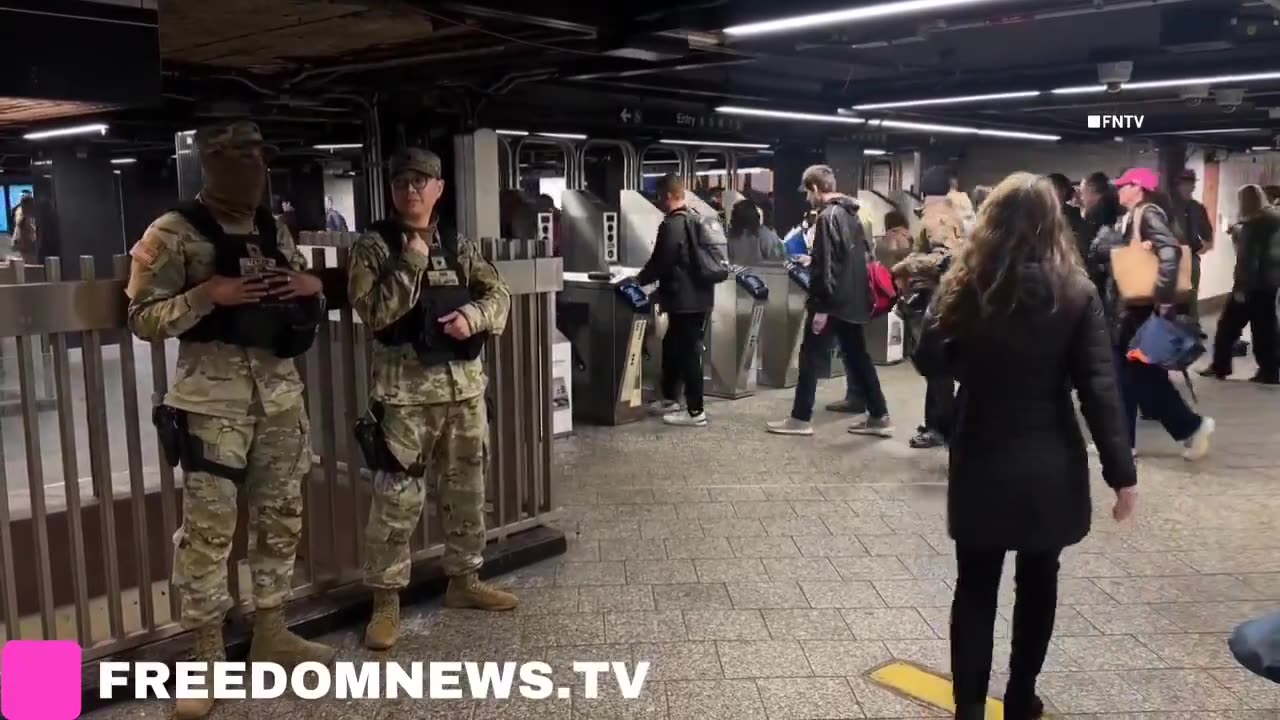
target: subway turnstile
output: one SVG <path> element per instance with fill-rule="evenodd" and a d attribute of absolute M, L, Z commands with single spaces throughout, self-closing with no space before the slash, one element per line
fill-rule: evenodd
<path fill-rule="evenodd" d="M 771 289 L 765 308 L 760 344 L 760 371 L 758 379 L 760 385 L 773 388 L 792 388 L 798 383 L 799 351 L 805 327 L 808 275 L 799 266 L 792 264 L 770 264 L 755 268 Z"/>
<path fill-rule="evenodd" d="M 708 396 L 732 399 L 738 399 L 755 394 L 757 384 L 755 373 L 760 334 L 769 294 L 769 286 L 760 275 L 747 268 L 735 267 L 729 280 L 715 286 L 715 301 L 706 334 L 706 350 L 704 357 L 705 392 Z"/>
<path fill-rule="evenodd" d="M 604 273 L 565 273 L 564 288 L 557 300 L 557 326 L 570 340 L 572 351 L 573 419 L 581 422 L 605 425 L 619 425 L 637 421 L 645 416 L 643 385 L 644 381 L 644 343 L 652 315 L 650 301 L 643 289 L 630 277 L 636 271 L 620 269 L 614 277 Z"/>

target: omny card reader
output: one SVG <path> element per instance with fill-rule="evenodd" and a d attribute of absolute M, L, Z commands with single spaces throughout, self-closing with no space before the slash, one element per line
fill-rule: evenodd
<path fill-rule="evenodd" d="M 645 290 L 633 279 L 639 268 L 611 267 L 609 272 L 564 272 L 564 287 L 557 297 L 557 328 L 570 339 L 572 354 L 573 417 L 575 421 L 603 425 L 621 425 L 642 419 L 646 415 L 643 393 L 643 360 L 644 340 L 652 318 L 652 302 Z"/>

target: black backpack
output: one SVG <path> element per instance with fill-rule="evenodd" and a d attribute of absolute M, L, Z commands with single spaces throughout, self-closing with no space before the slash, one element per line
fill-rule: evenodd
<path fill-rule="evenodd" d="M 684 213 L 688 231 L 690 272 L 693 279 L 701 285 L 716 285 L 728 279 L 730 272 L 730 268 L 719 248 L 728 246 L 721 225 L 712 218 L 704 218 L 691 210 Z"/>

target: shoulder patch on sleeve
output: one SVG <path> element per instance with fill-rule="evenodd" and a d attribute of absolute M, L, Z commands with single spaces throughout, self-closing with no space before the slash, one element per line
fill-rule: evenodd
<path fill-rule="evenodd" d="M 156 234 L 150 233 L 145 233 L 141 239 L 136 243 L 130 251 L 130 256 L 146 267 L 152 267 L 158 259 L 162 250 L 162 243 Z"/>

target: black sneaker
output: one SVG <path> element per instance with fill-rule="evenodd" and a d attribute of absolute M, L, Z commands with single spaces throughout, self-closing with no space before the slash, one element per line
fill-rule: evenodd
<path fill-rule="evenodd" d="M 1231 375 L 1231 370 L 1224 371 L 1211 365 L 1198 371 L 1197 374 L 1202 377 L 1208 378 L 1212 378 L 1220 380 L 1224 380 Z"/>
<path fill-rule="evenodd" d="M 926 429 L 914 437 L 909 440 L 909 446 L 914 449 L 926 449 L 940 447 L 947 445 L 944 439 L 939 432 Z"/>
<path fill-rule="evenodd" d="M 1021 700 L 1007 696 L 1004 702 L 1004 717 L 1008 720 L 1038 720 L 1044 716 L 1045 708 L 1043 701 L 1037 696 L 1033 694 L 1028 700 Z"/>
<path fill-rule="evenodd" d="M 1280 376 L 1272 374 L 1266 374 L 1259 372 L 1249 379 L 1251 383 L 1266 385 L 1280 385 Z"/>

